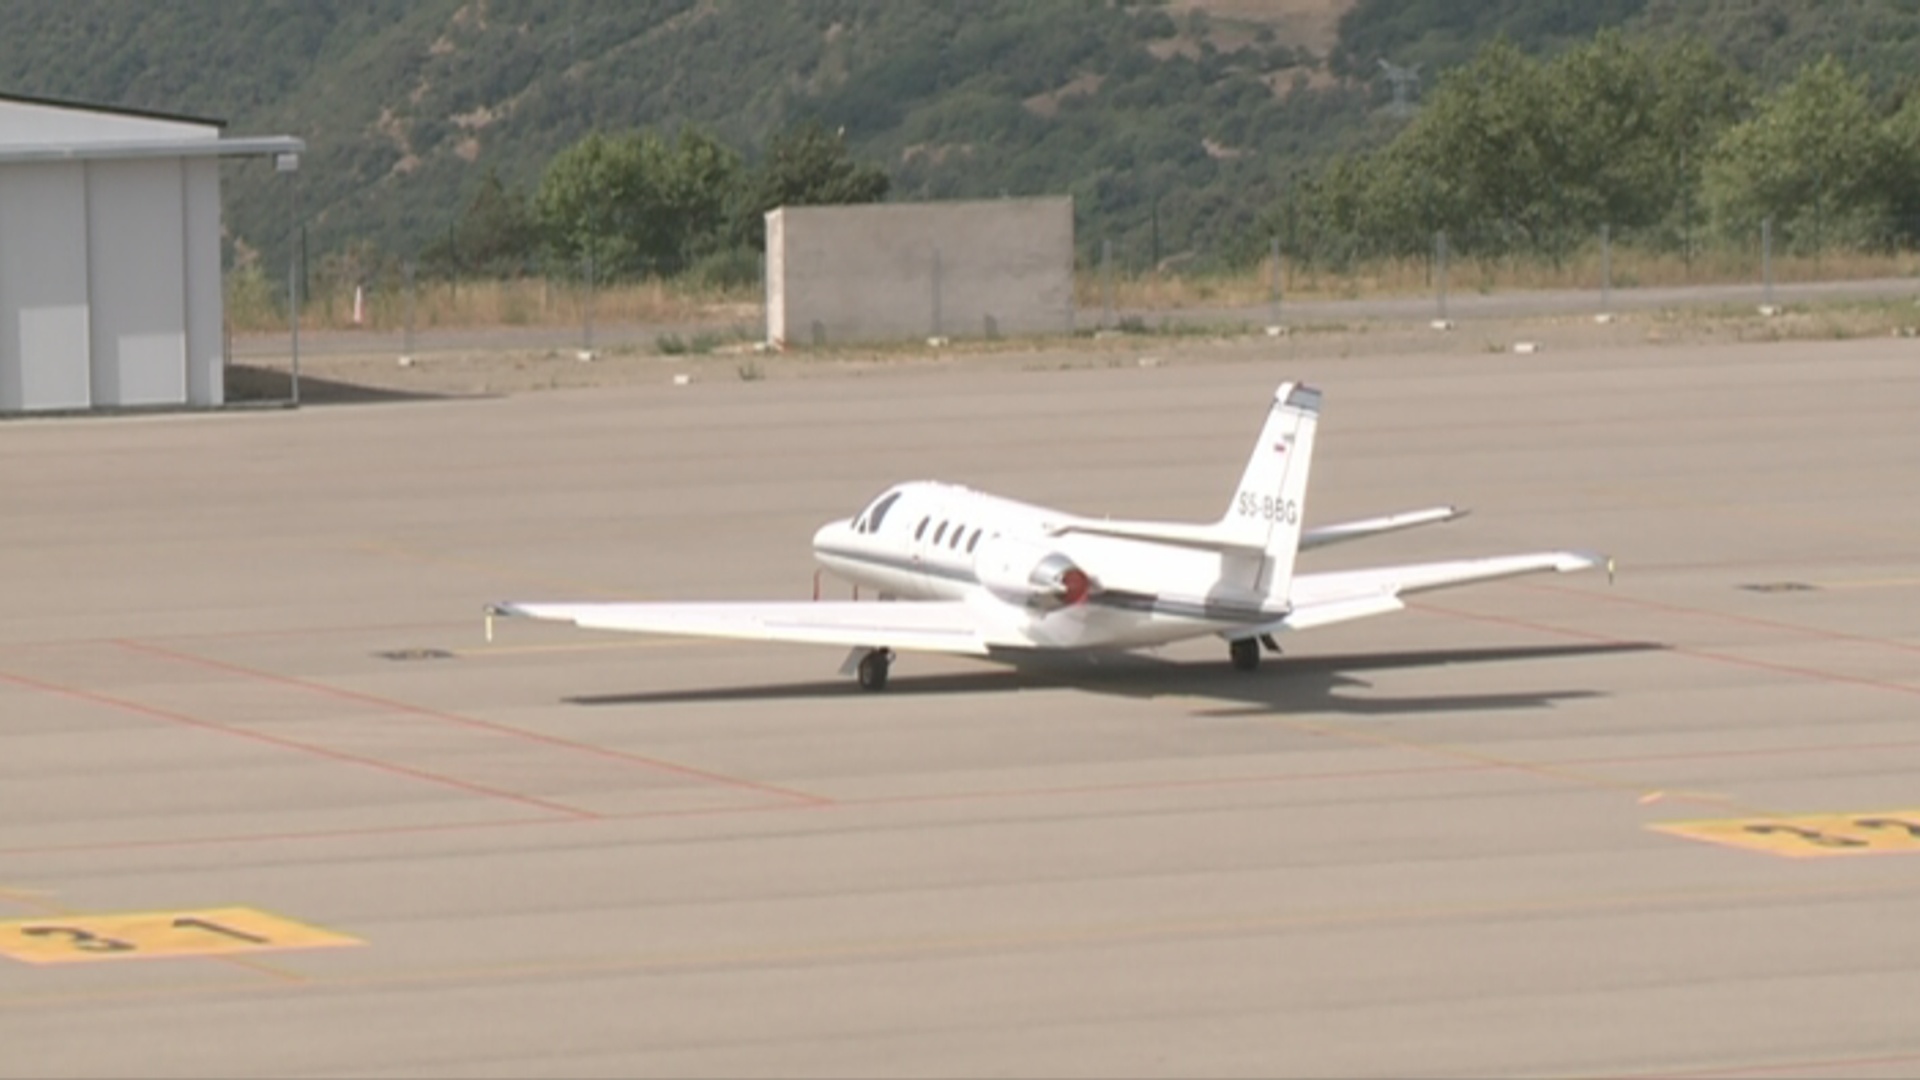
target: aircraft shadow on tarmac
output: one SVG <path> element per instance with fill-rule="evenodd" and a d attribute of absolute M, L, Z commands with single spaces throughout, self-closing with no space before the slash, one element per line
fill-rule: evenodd
<path fill-rule="evenodd" d="M 916 676 L 898 671 L 881 698 L 892 695 L 987 694 L 1049 689 L 1069 689 L 1134 698 L 1183 697 L 1216 700 L 1227 706 L 1208 715 L 1256 714 L 1275 711 L 1386 715 L 1546 708 L 1556 702 L 1601 696 L 1597 690 L 1571 690 L 1386 697 L 1365 694 L 1372 684 L 1355 673 L 1665 650 L 1665 645 L 1646 642 L 1435 650 L 1269 659 L 1253 674 L 1232 670 L 1225 663 L 1177 662 L 1143 654 L 1026 654 L 993 657 L 1001 666 L 973 672 Z M 655 691 L 567 698 L 568 703 L 593 706 L 796 700 L 863 696 L 850 679 L 835 678 L 805 682 Z"/>

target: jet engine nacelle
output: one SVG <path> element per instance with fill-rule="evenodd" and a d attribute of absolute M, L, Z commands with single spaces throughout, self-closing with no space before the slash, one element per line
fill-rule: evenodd
<path fill-rule="evenodd" d="M 1001 597 L 1023 605 L 1050 609 L 1071 606 L 1083 602 L 1099 588 L 1096 581 L 1066 555 L 1033 544 L 995 538 L 982 543 L 975 559 L 975 571 L 982 584 Z"/>

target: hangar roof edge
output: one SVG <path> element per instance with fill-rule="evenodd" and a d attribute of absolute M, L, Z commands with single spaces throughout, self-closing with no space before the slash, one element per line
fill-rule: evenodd
<path fill-rule="evenodd" d="M 223 129 L 228 126 L 228 121 L 223 119 L 112 105 L 69 99 L 54 98 L 0 91 L 0 102 L 8 102 L 71 109 L 78 111 L 101 113 L 139 118 L 208 125 Z"/>

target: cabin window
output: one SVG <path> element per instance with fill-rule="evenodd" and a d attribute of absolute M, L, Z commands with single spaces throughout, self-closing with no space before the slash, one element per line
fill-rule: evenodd
<path fill-rule="evenodd" d="M 922 518 L 915 531 L 914 536 L 916 541 L 922 539 L 931 520 L 930 516 Z"/>
<path fill-rule="evenodd" d="M 932 542 L 933 547 L 939 545 L 948 527 L 948 522 L 942 521 L 936 530 Z"/>
<path fill-rule="evenodd" d="M 973 553 L 981 537 L 982 532 L 980 528 L 975 528 L 966 545 L 966 551 L 969 555 Z"/>
<path fill-rule="evenodd" d="M 960 525 L 955 528 L 949 541 L 949 547 L 953 549 L 958 549 L 963 535 L 966 530 L 964 525 Z"/>
<path fill-rule="evenodd" d="M 901 496 L 901 492 L 895 491 L 883 496 L 867 513 L 866 532 L 878 532 L 883 520 L 888 512 Z"/>

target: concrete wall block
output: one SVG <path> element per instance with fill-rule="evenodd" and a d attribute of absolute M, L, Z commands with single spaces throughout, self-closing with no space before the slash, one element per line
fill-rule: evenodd
<path fill-rule="evenodd" d="M 1073 217 L 1070 197 L 959 202 L 779 208 L 768 215 L 768 330 L 772 343 L 907 340 L 936 336 L 984 336 L 1071 332 L 1073 324 Z"/>

